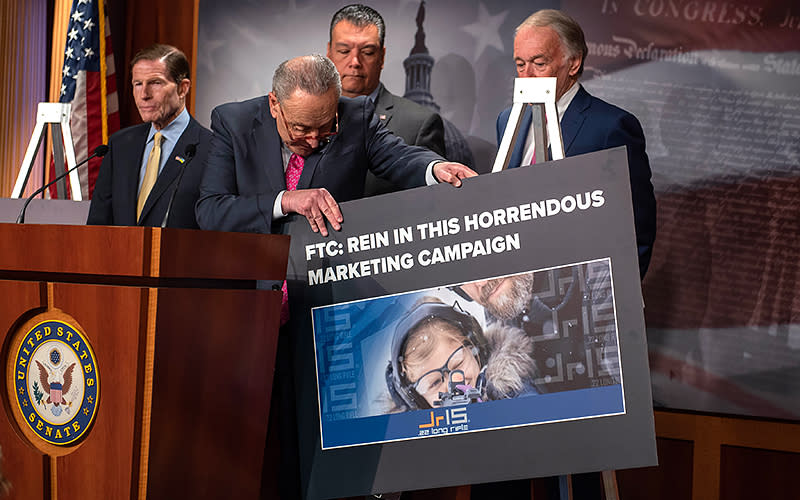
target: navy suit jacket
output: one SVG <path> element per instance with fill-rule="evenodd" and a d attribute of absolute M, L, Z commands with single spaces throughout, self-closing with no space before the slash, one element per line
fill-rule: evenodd
<path fill-rule="evenodd" d="M 272 224 L 273 206 L 278 193 L 286 189 L 280 139 L 275 119 L 270 115 L 267 96 L 261 96 L 247 101 L 224 104 L 212 110 L 211 125 L 214 134 L 196 208 L 197 221 L 202 229 L 265 233 L 282 233 L 281 223 Z M 306 158 L 297 189 L 326 188 L 338 203 L 363 197 L 367 170 L 404 188 L 424 186 L 427 165 L 434 160 L 443 160 L 440 156 L 423 148 L 407 145 L 382 125 L 373 113 L 374 108 L 368 98 L 363 96 L 353 99 L 341 98 L 338 105 L 339 133 L 331 138 L 330 142 Z"/>
<path fill-rule="evenodd" d="M 561 119 L 561 127 L 566 156 L 574 156 L 624 145 L 627 149 L 628 162 L 641 278 L 643 278 L 649 265 L 656 233 L 656 202 L 651 181 L 651 171 L 645 148 L 645 140 L 642 128 L 638 120 L 630 113 L 591 95 L 581 86 Z M 519 138 L 512 153 L 508 168 L 519 167 L 522 160 L 524 144 L 532 119 L 530 108 L 526 106 L 519 134 Z M 506 127 L 511 108 L 507 108 L 499 114 L 497 121 L 497 135 L 499 144 Z"/>
<path fill-rule="evenodd" d="M 138 222 L 136 216 L 140 169 L 150 126 L 149 122 L 123 129 L 112 135 L 109 141 L 109 150 L 103 159 L 93 193 L 87 223 L 91 225 L 146 226 L 161 226 L 181 168 L 185 165 L 185 171 L 181 180 L 168 218 L 168 227 L 198 228 L 194 213 L 194 206 L 199 195 L 199 184 L 212 133 L 190 117 L 190 122 L 179 139 L 160 173 L 146 201 Z M 182 164 L 176 157 L 184 158 L 186 147 L 191 144 L 196 144 L 196 154 L 188 163 Z"/>

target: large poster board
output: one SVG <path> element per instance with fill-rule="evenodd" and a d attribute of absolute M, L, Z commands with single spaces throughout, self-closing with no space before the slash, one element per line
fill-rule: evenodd
<path fill-rule="evenodd" d="M 326 238 L 311 232 L 305 219 L 293 221 L 289 285 L 297 380 L 299 433 L 304 491 L 308 498 L 326 498 L 655 464 L 656 460 L 645 336 L 625 148 L 616 149 L 470 179 L 460 188 L 440 185 L 342 204 L 344 228 Z"/>

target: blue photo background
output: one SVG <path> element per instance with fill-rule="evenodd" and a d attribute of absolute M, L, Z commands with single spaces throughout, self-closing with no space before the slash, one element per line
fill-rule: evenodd
<path fill-rule="evenodd" d="M 428 437 L 624 413 L 625 409 L 622 385 L 616 385 L 538 395 L 445 408 L 424 409 L 391 414 L 393 406 L 389 395 L 385 376 L 396 324 L 417 302 L 426 297 L 435 297 L 448 304 L 456 304 L 471 314 L 485 327 L 483 307 L 459 297 L 446 286 L 432 289 L 314 308 L 312 312 L 316 360 L 322 449 Z"/>

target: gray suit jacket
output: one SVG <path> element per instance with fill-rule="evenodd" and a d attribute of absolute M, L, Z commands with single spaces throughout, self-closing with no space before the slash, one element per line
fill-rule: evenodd
<path fill-rule="evenodd" d="M 441 117 L 436 113 L 408 99 L 391 94 L 381 83 L 375 105 L 375 114 L 384 125 L 394 134 L 402 138 L 407 144 L 421 146 L 445 157 L 444 126 Z M 366 179 L 364 196 L 371 196 L 398 191 L 401 187 L 379 178 L 369 172 Z"/>

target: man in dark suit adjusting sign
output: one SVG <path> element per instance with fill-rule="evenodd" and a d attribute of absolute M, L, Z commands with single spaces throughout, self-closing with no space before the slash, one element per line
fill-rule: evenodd
<path fill-rule="evenodd" d="M 328 236 L 328 225 L 338 231 L 344 221 L 337 202 L 362 198 L 367 170 L 389 179 L 404 189 L 443 181 L 459 187 L 461 179 L 477 175 L 464 165 L 445 162 L 442 157 L 423 148 L 408 145 L 387 130 L 373 113 L 374 108 L 367 98 L 341 98 L 341 81 L 333 62 L 320 55 L 310 55 L 283 62 L 275 71 L 272 93 L 251 100 L 221 105 L 212 111 L 211 124 L 214 134 L 196 208 L 198 222 L 203 229 L 263 233 L 284 233 L 286 215 L 296 213 L 305 217 L 313 231 Z M 282 498 L 299 498 L 292 358 L 288 332 L 283 327 L 280 333 L 270 416 L 268 443 L 275 443 L 275 435 L 279 433 L 280 452 L 277 494 Z M 269 444 L 265 464 L 269 463 L 274 444 Z M 275 484 L 264 484 L 266 498 Z M 288 310 L 283 309 L 281 322 L 288 320 Z M 267 482 L 271 473 L 265 465 Z"/>
<path fill-rule="evenodd" d="M 198 228 L 194 215 L 194 205 L 198 196 L 202 169 L 212 134 L 191 117 L 185 107 L 186 97 L 190 88 L 190 65 L 185 55 L 178 49 L 168 45 L 157 44 L 139 52 L 132 61 L 132 81 L 134 98 L 141 117 L 145 123 L 120 130 L 109 139 L 109 151 L 103 159 L 91 202 L 87 223 L 96 225 L 161 226 L 165 219 L 168 227 Z M 174 193 L 174 200 L 167 218 L 167 208 Z"/>
<path fill-rule="evenodd" d="M 365 174 L 369 171 L 405 189 L 444 181 L 459 187 L 462 178 L 477 175 L 465 165 L 447 162 L 440 156 L 421 147 L 409 146 L 383 126 L 374 115 L 372 103 L 365 97 L 353 99 L 341 98 L 340 78 L 333 63 L 323 56 L 309 55 L 283 62 L 275 72 L 272 91 L 268 95 L 241 102 L 224 104 L 212 110 L 212 129 L 214 133 L 196 211 L 202 229 L 267 233 L 282 233 L 281 222 L 285 215 L 295 212 L 306 217 L 313 230 L 327 236 L 326 222 L 339 231 L 342 217 L 337 203 L 363 197 Z"/>
<path fill-rule="evenodd" d="M 649 264 L 656 231 L 656 203 L 651 182 L 651 171 L 645 148 L 644 133 L 638 120 L 630 113 L 591 95 L 578 83 L 588 51 L 583 31 L 576 21 L 562 12 L 554 10 L 540 10 L 531 15 L 516 29 L 514 43 L 514 58 L 518 77 L 557 77 L 556 101 L 566 156 L 573 156 L 625 145 L 627 150 L 639 261 L 640 277 L 643 278 Z M 531 130 L 532 116 L 530 108 L 526 107 L 517 142 L 509 163 L 509 168 L 531 165 L 535 156 Z M 497 122 L 498 145 L 505 130 L 510 112 L 509 108 L 500 113 Z"/>
<path fill-rule="evenodd" d="M 344 7 L 335 13 L 331 21 L 327 54 L 336 66 L 342 81 L 342 94 L 347 97 L 368 96 L 375 106 L 375 114 L 392 133 L 401 137 L 406 143 L 424 147 L 440 155 L 445 155 L 444 126 L 441 117 L 436 113 L 408 99 L 395 95 L 388 91 L 380 81 L 385 55 L 385 23 L 379 13 L 370 7 L 359 4 L 352 4 Z M 400 187 L 368 173 L 364 196 L 369 196 L 397 191 Z"/>

